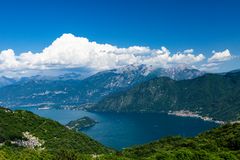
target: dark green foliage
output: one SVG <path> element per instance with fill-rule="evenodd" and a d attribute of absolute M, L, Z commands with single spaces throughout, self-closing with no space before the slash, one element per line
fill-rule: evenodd
<path fill-rule="evenodd" d="M 232 150 L 239 151 L 240 151 L 240 124 L 236 124 L 230 125 L 232 124 L 228 124 L 221 127 L 222 128 L 217 128 L 213 130 L 211 130 L 207 132 L 200 135 L 199 138 L 205 138 L 210 139 L 215 141 L 216 145 L 228 148 Z"/>
<path fill-rule="evenodd" d="M 27 131 L 45 142 L 43 147 L 50 151 L 55 151 L 61 149 L 70 149 L 77 152 L 82 153 L 96 153 L 96 154 L 109 152 L 110 150 L 94 140 L 88 137 L 82 133 L 78 133 L 69 129 L 55 121 L 48 119 L 42 118 L 30 112 L 26 111 L 12 111 L 1 108 L 0 111 L 0 136 L 1 142 L 11 141 L 24 138 L 23 137 L 22 133 Z"/>
<path fill-rule="evenodd" d="M 66 123 L 66 127 L 67 127 L 74 130 L 78 131 L 82 129 L 94 126 L 97 122 L 94 120 L 90 118 L 85 116 L 86 117 L 83 117 L 79 119 L 71 121 L 67 124 Z"/>
<path fill-rule="evenodd" d="M 219 160 L 221 159 L 232 160 L 236 160 L 240 158 L 240 150 L 239 146 L 240 136 L 240 124 L 236 124 L 232 125 L 228 124 L 223 126 L 204 133 L 196 137 L 192 138 L 170 137 L 159 140 L 148 144 L 127 149 L 123 150 L 123 155 L 130 158 L 139 159 L 146 159 L 177 160 L 204 160 L 215 159 Z"/>
<path fill-rule="evenodd" d="M 203 116 L 208 116 L 213 118 L 217 120 L 229 121 L 233 121 L 239 119 L 240 107 L 240 72 L 235 72 L 223 75 L 211 74 L 207 74 L 201 77 L 190 80 L 175 81 L 168 78 L 157 78 L 141 84 L 134 87 L 126 92 L 124 92 L 107 97 L 91 108 L 91 110 L 100 111 L 125 112 L 163 112 L 183 110 L 188 110 L 194 112 L 199 112 Z"/>

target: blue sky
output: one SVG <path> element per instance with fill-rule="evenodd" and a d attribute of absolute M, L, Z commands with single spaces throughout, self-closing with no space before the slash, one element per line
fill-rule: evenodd
<path fill-rule="evenodd" d="M 112 0 L 33 0 L 6 0 L 1 2 L 0 18 L 1 22 L 0 33 L 0 39 L 1 49 L 12 48 L 19 52 L 28 50 L 39 51 L 44 47 L 48 46 L 54 39 L 65 33 L 72 33 L 79 36 L 87 37 L 92 40 L 102 43 L 109 43 L 124 47 L 132 45 L 144 45 L 153 47 L 166 46 L 171 50 L 175 50 L 191 48 L 201 51 L 211 52 L 211 50 L 222 50 L 228 48 L 233 52 L 238 54 L 240 47 L 240 8 L 240 1 L 234 0 L 203 0 L 199 1 L 185 0 Z"/>
<path fill-rule="evenodd" d="M 200 0 L 196 1 L 190 0 L 33 0 L 2 0 L 0 12 L 0 50 L 13 49 L 16 55 L 26 51 L 41 52 L 44 48 L 49 46 L 53 41 L 64 33 L 71 33 L 76 36 L 88 38 L 91 41 L 95 41 L 99 43 L 107 43 L 121 47 L 127 47 L 136 45 L 141 46 L 148 46 L 154 49 L 163 46 L 167 47 L 172 52 L 182 51 L 188 49 L 193 49 L 197 53 L 203 53 L 207 57 L 211 56 L 213 50 L 222 51 L 228 48 L 232 55 L 240 56 L 240 1 L 236 0 Z"/>

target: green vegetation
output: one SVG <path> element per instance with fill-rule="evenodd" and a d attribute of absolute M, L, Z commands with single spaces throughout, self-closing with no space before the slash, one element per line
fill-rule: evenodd
<path fill-rule="evenodd" d="M 67 127 L 74 130 L 79 131 L 82 129 L 94 126 L 97 122 L 94 120 L 90 118 L 85 116 L 86 117 L 83 117 L 79 119 L 72 121 L 70 121 L 67 125 L 66 123 L 66 127 Z"/>
<path fill-rule="evenodd" d="M 207 74 L 201 77 L 190 80 L 175 81 L 171 79 L 165 77 L 159 78 L 154 79 L 144 83 L 137 85 L 128 91 L 113 95 L 109 96 L 101 101 L 97 104 L 93 106 L 90 110 L 99 111 L 122 112 L 166 112 L 173 111 L 186 110 L 199 113 L 202 116 L 206 116 L 214 118 L 215 120 L 230 121 L 235 121 L 239 119 L 240 107 L 240 72 L 231 72 L 224 75 L 211 74 Z"/>
<path fill-rule="evenodd" d="M 137 159 L 152 159 L 180 160 L 178 159 L 185 160 L 207 160 L 211 159 L 216 160 L 236 160 L 240 159 L 240 124 L 236 124 L 232 125 L 228 124 L 221 127 L 211 130 L 193 138 L 171 137 L 164 138 L 158 141 L 153 142 L 148 144 L 127 149 L 123 151 L 123 155 L 130 158 Z"/>
<path fill-rule="evenodd" d="M 13 111 L 2 108 L 0 108 L 0 160 L 22 160 L 20 159 L 29 160 L 78 160 L 111 160 L 207 160 L 211 159 L 216 160 L 236 160 L 240 159 L 240 124 L 227 124 L 218 128 L 208 131 L 192 138 L 172 137 L 168 137 L 144 145 L 127 148 L 120 152 L 116 152 L 105 147 L 81 133 L 70 130 L 56 122 L 48 119 L 42 118 L 27 111 Z M 32 148 L 19 146 L 11 142 L 18 140 L 27 140 L 22 133 L 27 131 L 41 140 L 44 141 L 43 146 Z"/>
<path fill-rule="evenodd" d="M 19 150 L 19 147 L 12 147 L 15 146 L 10 141 L 24 140 L 26 139 L 23 135 L 24 132 L 28 132 L 37 137 L 41 141 L 43 142 L 43 146 L 39 147 L 39 150 L 43 149 L 51 152 L 57 152 L 60 150 L 64 150 L 66 149 L 83 154 L 97 154 L 108 153 L 112 151 L 99 143 L 82 133 L 78 133 L 69 129 L 55 121 L 48 119 L 40 117 L 30 112 L 26 111 L 13 111 L 2 108 L 0 108 L 0 143 L 4 144 L 4 146 L 11 146 L 14 152 Z M 3 148 L 9 150 L 9 149 L 5 147 Z"/>

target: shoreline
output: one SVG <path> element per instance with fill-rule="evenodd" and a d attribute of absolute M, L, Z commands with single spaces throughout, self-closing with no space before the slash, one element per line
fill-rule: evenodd
<path fill-rule="evenodd" d="M 216 120 L 211 117 L 206 116 L 202 116 L 201 117 L 200 112 L 194 112 L 187 110 L 181 110 L 175 111 L 169 110 L 171 111 L 163 111 L 159 113 L 163 113 L 174 116 L 183 117 L 197 118 L 202 120 L 204 121 L 211 122 L 222 125 L 225 124 L 229 123 L 231 124 L 240 123 L 240 120 L 232 121 L 226 121 Z M 59 108 L 58 108 L 47 106 L 42 107 L 38 106 L 26 105 L 20 107 L 35 107 L 39 110 L 59 109 L 62 110 L 79 110 L 93 112 L 99 112 L 97 111 L 91 111 L 87 110 L 87 107 L 91 106 L 93 104 L 91 103 L 82 105 L 78 106 L 75 106 L 67 105 L 63 107 Z M 136 112 L 139 113 L 153 113 L 151 112 Z M 16 108 L 14 107 L 6 107 L 9 108 Z M 116 112 L 114 113 L 118 113 L 120 112 Z M 124 111 L 123 113 L 125 113 Z"/>
<path fill-rule="evenodd" d="M 204 116 L 199 115 L 197 112 L 192 112 L 188 110 L 182 110 L 178 111 L 168 111 L 167 114 L 170 115 L 181 117 L 185 117 L 198 118 L 203 120 L 204 121 L 213 122 L 219 124 L 226 124 L 226 122 L 218 120 L 214 120 L 214 119 L 210 117 Z M 236 121 L 230 123 L 240 123 L 240 122 L 237 121 L 235 122 Z"/>

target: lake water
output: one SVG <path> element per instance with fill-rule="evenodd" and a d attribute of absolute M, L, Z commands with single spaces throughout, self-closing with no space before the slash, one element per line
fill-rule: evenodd
<path fill-rule="evenodd" d="M 16 107 L 13 109 L 21 109 L 28 110 L 43 117 L 49 118 L 57 121 L 61 123 L 61 124 L 65 124 L 72 120 L 75 120 L 84 116 L 88 116 L 99 122 L 94 126 L 90 128 L 81 130 L 86 134 L 96 140 L 107 146 L 120 150 L 120 149 L 128 147 L 139 144 L 143 144 L 166 136 L 179 135 L 186 137 L 194 136 L 202 132 L 217 126 L 217 124 L 210 122 L 206 122 L 202 120 L 196 118 L 180 117 L 172 116 L 165 114 L 127 113 L 95 113 L 83 111 L 63 110 L 54 109 L 44 110 L 39 110 L 33 107 Z"/>

